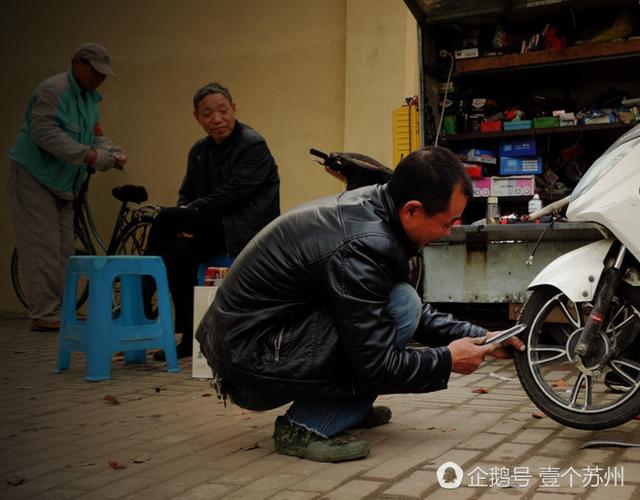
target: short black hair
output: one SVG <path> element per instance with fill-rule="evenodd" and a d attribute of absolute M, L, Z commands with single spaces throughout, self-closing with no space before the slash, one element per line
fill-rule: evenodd
<path fill-rule="evenodd" d="M 202 99 L 208 95 L 213 94 L 220 94 L 224 96 L 230 103 L 234 103 L 232 97 L 228 89 L 220 84 L 216 82 L 211 82 L 202 87 L 198 89 L 194 95 L 193 100 L 194 110 L 197 111 L 199 103 Z"/>
<path fill-rule="evenodd" d="M 441 147 L 430 147 L 412 152 L 399 162 L 388 184 L 389 191 L 398 209 L 411 200 L 421 201 L 426 214 L 432 216 L 448 209 L 455 185 L 460 183 L 465 195 L 470 198 L 473 194 L 473 187 L 461 161 L 448 149 Z"/>

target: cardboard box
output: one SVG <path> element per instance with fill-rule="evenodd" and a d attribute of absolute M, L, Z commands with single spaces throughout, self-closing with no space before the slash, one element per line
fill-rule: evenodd
<path fill-rule="evenodd" d="M 455 53 L 455 59 L 463 59 L 474 58 L 479 57 L 479 49 L 477 48 L 466 48 L 464 49 L 456 50 Z"/>
<path fill-rule="evenodd" d="M 473 197 L 487 197 L 491 196 L 491 177 L 482 177 L 484 178 L 474 179 L 471 180 L 473 188 Z"/>
<path fill-rule="evenodd" d="M 534 118 L 533 122 L 534 124 L 534 128 L 551 128 L 560 126 L 560 118 L 556 116 L 550 117 L 540 117 Z"/>
<path fill-rule="evenodd" d="M 467 174 L 471 179 L 475 179 L 483 177 L 482 176 L 482 166 L 478 164 L 466 163 L 464 163 L 464 167 Z"/>
<path fill-rule="evenodd" d="M 542 174 L 542 161 L 541 157 L 521 157 L 515 158 L 504 156 L 500 156 L 500 175 L 510 175 L 533 174 Z"/>
<path fill-rule="evenodd" d="M 201 321 L 214 299 L 219 286 L 196 286 L 194 289 L 194 311 L 193 324 L 194 332 L 192 358 L 192 378 L 205 379 L 211 379 L 213 375 L 206 359 L 202 353 L 200 348 L 200 344 L 195 337 L 195 333 Z"/>
<path fill-rule="evenodd" d="M 497 165 L 497 157 L 494 151 L 474 148 L 466 151 L 465 160 L 469 162 L 474 162 Z"/>
<path fill-rule="evenodd" d="M 514 120 L 512 121 L 505 121 L 503 124 L 503 128 L 505 131 L 516 130 L 523 130 L 532 128 L 532 120 Z"/>
<path fill-rule="evenodd" d="M 480 123 L 480 131 L 483 133 L 494 132 L 498 132 L 502 130 L 502 122 L 499 120 L 496 120 L 492 121 L 484 121 Z"/>
<path fill-rule="evenodd" d="M 499 152 L 501 157 L 531 157 L 537 155 L 537 146 L 535 138 L 530 138 L 526 139 L 521 139 L 513 141 L 509 141 L 501 142 L 499 146 Z"/>
<path fill-rule="evenodd" d="M 520 196 L 524 196 L 529 197 L 533 195 L 535 191 L 535 176 L 529 176 L 491 177 L 491 196 L 505 197 Z"/>

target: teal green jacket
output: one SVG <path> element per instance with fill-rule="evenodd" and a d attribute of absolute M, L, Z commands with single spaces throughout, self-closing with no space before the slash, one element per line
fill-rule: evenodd
<path fill-rule="evenodd" d="M 87 152 L 99 142 L 108 142 L 106 138 L 96 137 L 96 126 L 100 118 L 100 112 L 98 104 L 102 98 L 98 91 L 86 92 L 86 98 L 82 97 L 81 90 L 70 70 L 46 79 L 37 87 L 29 101 L 23 124 L 13 148 L 9 153 L 10 158 L 21 164 L 25 168 L 40 182 L 53 190 L 65 193 L 75 193 L 86 175 L 83 165 Z"/>

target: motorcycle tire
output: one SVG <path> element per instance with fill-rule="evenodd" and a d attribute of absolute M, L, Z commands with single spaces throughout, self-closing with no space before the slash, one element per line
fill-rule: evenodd
<path fill-rule="evenodd" d="M 591 303 L 574 303 L 559 290 L 550 286 L 542 286 L 534 290 L 522 309 L 519 321 L 530 326 L 519 336 L 526 345 L 526 351 L 516 353 L 515 367 L 522 386 L 533 403 L 548 416 L 562 424 L 576 429 L 593 430 L 605 429 L 621 425 L 640 414 L 640 360 L 636 349 L 630 349 L 612 358 L 606 365 L 599 377 L 594 377 L 579 370 L 575 362 L 575 346 L 591 309 Z M 608 313 L 611 319 L 605 332 L 600 332 L 596 340 L 598 352 L 604 354 L 611 344 L 610 339 L 621 328 L 638 328 L 640 313 L 624 295 L 620 293 L 615 295 Z M 625 380 L 628 390 L 618 393 L 605 386 L 604 380 L 609 370 L 619 375 L 623 371 L 629 377 Z M 637 337 L 634 342 L 636 346 L 640 341 Z"/>

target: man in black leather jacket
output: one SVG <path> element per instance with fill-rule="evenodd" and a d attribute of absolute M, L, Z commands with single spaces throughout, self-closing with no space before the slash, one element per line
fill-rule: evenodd
<path fill-rule="evenodd" d="M 217 83 L 210 83 L 197 91 L 193 98 L 194 116 L 207 135 L 195 143 L 189 152 L 186 175 L 179 190 L 178 207 L 164 208 L 154 220 L 145 254 L 150 255 L 161 255 L 166 265 L 175 312 L 175 331 L 184 334 L 177 348 L 178 357 L 190 356 L 192 351 L 193 319 L 193 287 L 196 283 L 198 265 L 205 258 L 217 255 L 233 257 L 238 254 L 252 237 L 279 214 L 279 177 L 276 164 L 263 137 L 250 127 L 235 119 L 236 105 L 227 89 Z M 164 351 L 159 351 L 153 356 L 157 360 L 164 360 Z"/>
<path fill-rule="evenodd" d="M 277 452 L 323 461 L 342 461 L 368 455 L 368 442 L 343 433 L 347 428 L 376 426 L 387 422 L 391 416 L 389 408 L 371 406 L 377 395 L 393 393 L 422 393 L 446 388 L 451 372 L 470 373 L 478 367 L 486 354 L 509 355 L 500 345 L 483 346 L 484 338 L 494 334 L 423 305 L 414 288 L 409 285 L 410 263 L 428 243 L 448 234 L 453 223 L 460 218 L 473 189 L 461 163 L 445 148 L 415 151 L 400 162 L 388 184 L 364 187 L 310 203 L 286 213 L 260 232 L 239 255 L 196 333 L 223 397 L 229 396 L 237 405 L 252 410 L 266 410 L 294 401 L 286 415 L 276 419 L 274 439 Z M 406 347 L 410 339 L 433 348 L 429 349 Z M 518 339 L 507 341 L 517 348 L 523 347 Z"/>

